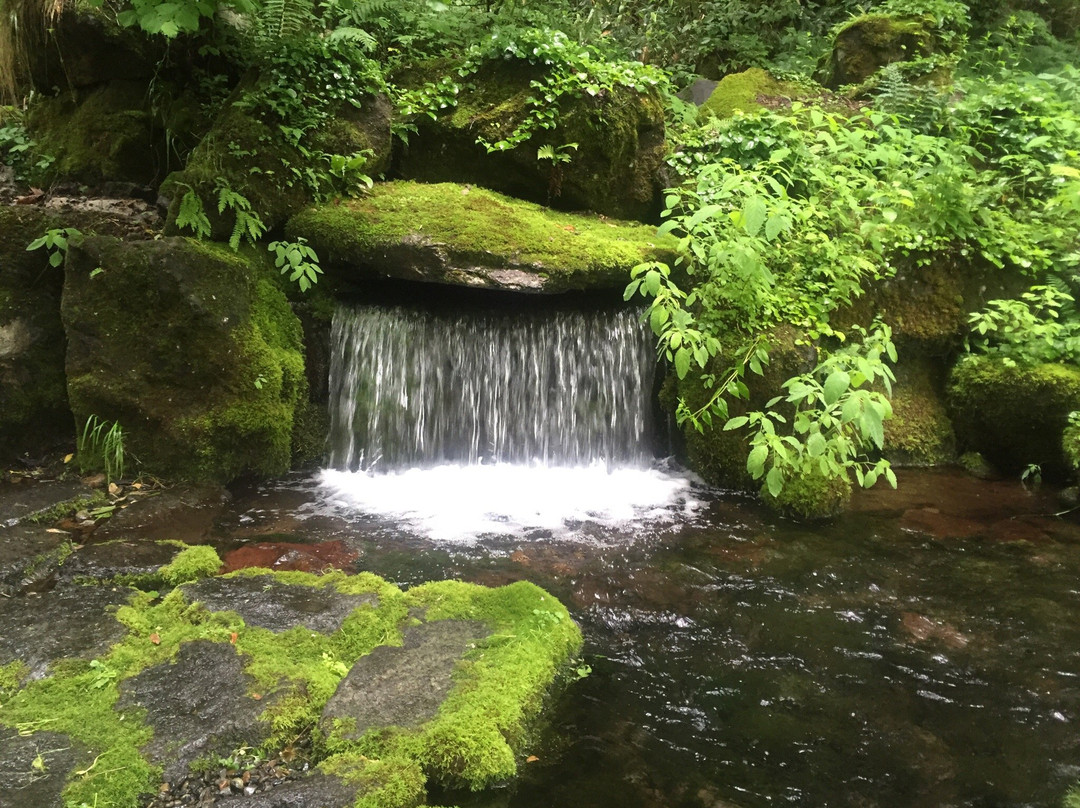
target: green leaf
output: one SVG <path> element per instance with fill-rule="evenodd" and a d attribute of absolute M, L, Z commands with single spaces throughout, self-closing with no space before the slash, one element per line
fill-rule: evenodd
<path fill-rule="evenodd" d="M 756 236 L 760 231 L 766 220 L 768 213 L 767 207 L 765 201 L 760 197 L 754 196 L 747 199 L 743 207 L 743 226 L 746 232 L 751 236 Z"/>
<path fill-rule="evenodd" d="M 732 418 L 724 425 L 723 430 L 728 431 L 742 427 L 749 422 L 749 418 L 745 416 L 740 416 L 738 417 Z"/>
<path fill-rule="evenodd" d="M 827 378 L 824 385 L 824 401 L 827 406 L 833 404 L 848 390 L 850 382 L 849 374 L 841 370 L 835 370 Z"/>
<path fill-rule="evenodd" d="M 766 477 L 766 485 L 769 492 L 773 497 L 778 497 L 783 489 L 784 480 L 783 474 L 779 468 L 773 467 Z"/>
<path fill-rule="evenodd" d="M 758 445 L 752 449 L 747 458 L 747 470 L 755 480 L 760 478 L 764 472 L 764 465 L 768 455 L 768 447 L 764 445 Z"/>
<path fill-rule="evenodd" d="M 674 361 L 677 374 L 679 379 L 684 379 L 689 371 L 691 359 L 690 351 L 684 347 L 680 347 L 675 354 Z"/>
<path fill-rule="evenodd" d="M 810 457 L 813 458 L 818 457 L 824 454 L 826 449 L 826 441 L 823 435 L 819 432 L 815 432 L 809 436 L 807 443 L 807 450 Z"/>

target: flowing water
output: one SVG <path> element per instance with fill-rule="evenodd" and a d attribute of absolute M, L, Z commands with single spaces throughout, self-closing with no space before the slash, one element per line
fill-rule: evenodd
<path fill-rule="evenodd" d="M 432 795 L 437 803 L 488 808 L 716 808 L 780 806 L 934 807 L 1058 806 L 1066 789 L 1080 779 L 1080 523 L 1048 491 L 1028 491 L 1016 481 L 985 482 L 954 471 L 901 471 L 899 492 L 880 489 L 856 495 L 851 513 L 825 526 L 802 527 L 763 511 L 751 499 L 705 487 L 674 467 L 651 461 L 621 437 L 631 424 L 647 425 L 652 382 L 632 351 L 598 349 L 599 333 L 610 327 L 639 340 L 632 318 L 606 326 L 567 314 L 567 334 L 546 336 L 583 361 L 558 367 L 526 349 L 510 358 L 535 323 L 517 328 L 495 316 L 479 326 L 405 312 L 406 334 L 381 333 L 378 322 L 387 313 L 367 311 L 336 325 L 341 342 L 428 361 L 415 345 L 435 332 L 451 349 L 431 360 L 436 367 L 354 369 L 343 355 L 336 368 L 338 390 L 370 388 L 372 373 L 390 384 L 377 417 L 358 403 L 336 413 L 335 470 L 236 492 L 205 538 L 272 566 L 288 566 L 303 556 L 382 574 L 403 586 L 449 576 L 491 585 L 531 579 L 563 600 L 584 629 L 589 676 L 571 684 L 553 706 L 551 725 L 533 741 L 520 783 L 495 793 Z M 543 430 L 520 445 L 509 438 L 566 385 L 585 385 L 591 367 L 600 379 L 616 379 L 640 366 L 635 393 L 592 387 L 596 410 L 552 413 L 531 421 Z M 490 393 L 444 375 L 460 352 L 487 363 L 494 384 L 519 384 L 513 411 L 489 422 Z M 460 390 L 465 438 L 430 431 L 452 389 Z M 420 383 L 424 393 L 396 385 L 403 377 Z M 567 434 L 588 422 L 588 436 Z M 408 421 L 403 408 L 423 415 Z"/>

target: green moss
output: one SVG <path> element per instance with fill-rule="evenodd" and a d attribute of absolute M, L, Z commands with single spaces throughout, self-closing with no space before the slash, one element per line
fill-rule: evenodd
<path fill-rule="evenodd" d="M 961 454 L 957 461 L 960 467 L 973 476 L 982 479 L 988 478 L 993 476 L 994 472 L 993 468 L 979 452 L 966 452 Z"/>
<path fill-rule="evenodd" d="M 91 90 L 85 97 L 76 99 L 66 93 L 40 101 L 30 109 L 27 117 L 29 130 L 38 142 L 37 152 L 57 158 L 47 171 L 52 176 L 92 184 L 116 179 L 149 184 L 153 179 L 159 162 L 152 133 L 153 124 L 147 102 L 145 82 L 116 80 Z"/>
<path fill-rule="evenodd" d="M 736 111 L 751 112 L 765 108 L 759 99 L 776 98 L 793 98 L 799 95 L 799 88 L 791 83 L 778 81 L 762 68 L 752 68 L 743 72 L 725 76 L 718 84 L 700 110 L 700 116 L 724 119 L 731 117 Z"/>
<path fill-rule="evenodd" d="M 1062 808 L 1080 808 L 1080 786 L 1074 786 L 1064 796 L 1062 804 Z"/>
<path fill-rule="evenodd" d="M 222 568 L 222 561 L 214 548 L 206 545 L 188 546 L 184 545 L 182 550 L 178 553 L 170 563 L 159 568 L 158 573 L 167 586 L 175 586 L 215 575 Z"/>
<path fill-rule="evenodd" d="M 407 757 L 389 758 L 373 760 L 356 753 L 331 757 L 319 765 L 320 770 L 327 774 L 337 776 L 349 784 L 360 787 L 359 797 L 353 808 L 411 808 L 425 804 L 426 792 L 425 788 L 426 778 L 422 769 L 417 761 Z"/>
<path fill-rule="evenodd" d="M 431 776 L 446 784 L 480 788 L 515 774 L 515 756 L 556 674 L 580 647 L 581 635 L 563 605 L 533 584 L 520 583 L 494 590 L 452 581 L 419 586 L 405 593 L 374 575 L 275 573 L 265 570 L 243 570 L 232 577 L 261 576 L 287 584 L 333 588 L 345 594 L 374 594 L 378 604 L 358 607 L 335 633 L 324 635 L 301 627 L 278 634 L 248 625 L 234 612 L 211 612 L 189 600 L 181 586 L 159 599 L 156 593 L 133 592 L 128 604 L 117 609 L 116 618 L 128 629 L 125 638 L 96 663 L 68 661 L 56 666 L 53 677 L 30 683 L 0 703 L 0 723 L 66 733 L 100 757 L 87 774 L 73 776 L 64 794 L 68 802 L 131 808 L 157 784 L 160 772 L 137 753 L 152 734 L 138 710 L 117 713 L 118 682 L 174 658 L 181 644 L 199 640 L 233 644 L 260 694 L 274 694 L 263 717 L 269 726 L 266 751 L 273 752 L 314 725 L 345 671 L 360 657 L 380 645 L 399 644 L 411 610 L 424 610 L 427 619 L 482 620 L 495 632 L 461 663 L 453 690 L 434 719 L 413 731 L 394 729 L 368 733 L 358 743 L 340 741 L 320 766 L 328 773 L 362 786 L 357 808 L 409 808 L 423 803 L 425 780 Z M 14 689 L 25 672 L 19 662 L 0 668 L 0 690 Z"/>
<path fill-rule="evenodd" d="M 454 264 L 467 267 L 518 268 L 535 273 L 546 279 L 545 292 L 625 283 L 628 269 L 647 260 L 675 261 L 675 239 L 657 236 L 655 228 L 589 216 L 560 213 L 480 188 L 445 183 L 429 185 L 411 182 L 395 182 L 378 185 L 369 195 L 361 199 L 309 208 L 291 219 L 286 230 L 291 237 L 305 236 L 325 262 L 344 263 L 356 266 L 392 264 L 403 246 L 424 247 L 449 255 Z M 444 280 L 454 281 L 452 270 Z"/>
<path fill-rule="evenodd" d="M 581 646 L 581 633 L 560 602 L 533 584 L 521 582 L 497 589 L 489 589 L 452 580 L 418 586 L 405 594 L 407 605 L 424 610 L 427 620 L 455 619 L 483 621 L 495 632 L 461 663 L 455 686 L 435 718 L 413 731 L 372 731 L 353 744 L 334 736 L 328 740 L 330 747 L 376 759 L 418 759 L 427 775 L 447 786 L 479 790 L 515 776 L 517 769 L 515 755 L 523 746 L 532 720 L 538 715 L 549 686 Z"/>
<path fill-rule="evenodd" d="M 1080 422 L 1070 426 L 1064 431 L 1062 441 L 1062 448 L 1068 463 L 1074 472 L 1080 470 Z"/>
<path fill-rule="evenodd" d="M 27 665 L 19 660 L 16 660 L 0 666 L 0 705 L 7 696 L 17 690 L 25 677 L 29 673 L 29 669 Z"/>
<path fill-rule="evenodd" d="M 179 238 L 126 244 L 110 239 L 85 239 L 81 248 L 69 252 L 64 312 L 69 333 L 76 333 L 68 348 L 68 386 L 77 421 L 91 414 L 123 424 L 126 444 L 147 470 L 164 476 L 226 482 L 243 473 L 277 475 L 290 468 L 294 414 L 307 398 L 301 326 L 272 276 L 276 273 L 263 250 L 244 250 L 239 255 L 223 247 Z M 96 266 L 109 266 L 109 271 L 91 280 L 89 270 Z M 89 331 L 98 337 L 91 343 L 78 338 Z"/>
<path fill-rule="evenodd" d="M 25 524 L 50 525 L 62 519 L 73 515 L 80 510 L 88 510 L 108 503 L 108 498 L 103 491 L 96 490 L 89 493 L 77 495 L 71 499 L 58 503 L 48 508 L 31 514 L 19 521 Z"/>
<path fill-rule="evenodd" d="M 944 404 L 937 364 L 933 360 L 906 360 L 895 368 L 896 377 L 891 398 L 893 417 L 885 422 L 884 433 L 885 438 L 884 451 L 887 458 L 895 465 L 935 466 L 952 462 L 956 459 L 955 436 Z"/>
<path fill-rule="evenodd" d="M 797 475 L 786 481 L 778 496 L 773 497 L 766 488 L 762 488 L 761 495 L 764 502 L 772 508 L 792 518 L 802 521 L 813 521 L 834 517 L 845 509 L 850 499 L 852 487 L 847 477 L 825 477 L 816 466 L 811 466 L 807 472 Z"/>
<path fill-rule="evenodd" d="M 1062 447 L 1062 436 L 1068 426 L 1068 414 L 1080 408 L 1080 365 L 1047 364 L 1025 367 L 994 356 L 968 356 L 956 365 L 949 379 L 948 400 L 955 430 L 963 448 L 980 452 L 995 466 L 1007 473 L 1017 473 L 1031 463 L 1039 464 L 1046 478 L 1064 477 L 1071 468 Z"/>

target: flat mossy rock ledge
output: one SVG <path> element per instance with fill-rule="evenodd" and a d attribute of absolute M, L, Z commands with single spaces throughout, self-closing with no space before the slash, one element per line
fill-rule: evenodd
<path fill-rule="evenodd" d="M 561 213 L 471 185 L 393 182 L 378 185 L 364 198 L 310 207 L 296 216 L 286 225 L 289 238 L 307 238 L 331 273 L 343 274 L 342 280 L 355 282 L 373 276 L 482 288 L 553 294 L 581 290 L 622 290 L 629 279 L 629 270 L 639 263 L 655 260 L 672 263 L 676 256 L 676 240 L 656 235 L 656 228 L 592 215 Z"/>
<path fill-rule="evenodd" d="M 514 778 L 546 694 L 581 648 L 581 632 L 560 603 L 535 585 L 523 581 L 496 589 L 453 581 L 424 584 L 406 592 L 371 574 L 275 572 L 255 568 L 215 578 L 202 557 L 214 552 L 203 546 L 182 550 L 160 576 L 190 579 L 164 594 L 109 583 L 57 589 L 37 597 L 0 598 L 0 620 L 7 627 L 0 645 L 0 785 L 0 804 L 55 808 L 78 804 L 138 808 L 160 791 L 183 792 L 187 780 L 234 767 L 221 787 L 203 791 L 199 804 L 320 808 L 409 808 L 426 804 L 427 783 L 478 790 Z M 310 736 L 287 774 L 248 781 L 236 759 L 266 760 Z M 33 614 L 47 615 L 47 631 Z M 185 558 L 198 554 L 197 570 Z"/>

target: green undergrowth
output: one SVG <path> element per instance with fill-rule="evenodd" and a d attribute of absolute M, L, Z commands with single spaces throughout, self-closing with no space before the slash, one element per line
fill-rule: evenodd
<path fill-rule="evenodd" d="M 74 514 L 80 510 L 86 510 L 106 504 L 108 499 L 104 491 L 96 490 L 89 493 L 76 495 L 72 498 L 56 504 L 46 509 L 33 513 L 21 520 L 24 524 L 49 525 Z"/>
<path fill-rule="evenodd" d="M 414 730 L 391 728 L 370 732 L 354 743 L 341 737 L 314 740 L 323 771 L 361 785 L 357 808 L 401 808 L 423 804 L 427 780 L 478 789 L 512 778 L 530 726 L 542 706 L 546 692 L 581 645 L 581 633 L 563 606 L 544 591 L 524 581 L 497 590 L 451 581 L 418 586 L 406 593 L 373 574 L 277 572 L 247 568 L 224 577 L 264 576 L 275 583 L 333 589 L 344 595 L 373 595 L 372 602 L 356 607 L 338 630 L 326 635 L 301 627 L 278 633 L 248 625 L 234 611 L 209 612 L 180 586 L 165 594 L 132 590 L 127 604 L 116 609 L 115 618 L 127 628 L 127 636 L 99 659 L 58 661 L 51 677 L 18 687 L 27 670 L 19 661 L 0 667 L 0 725 L 31 733 L 45 730 L 64 734 L 90 749 L 96 760 L 86 769 L 71 774 L 64 792 L 65 805 L 133 806 L 158 784 L 162 771 L 137 752 L 152 736 L 140 709 L 116 710 L 120 683 L 151 667 L 172 661 L 181 645 L 198 640 L 233 644 L 253 682 L 251 696 L 264 702 L 265 735 L 251 742 L 269 756 L 315 728 L 325 704 L 356 660 L 381 645 L 401 645 L 403 628 L 422 614 L 427 621 L 450 619 L 482 621 L 494 632 L 460 663 L 453 690 L 434 719 Z M 160 574 L 173 580 L 192 580 L 221 563 L 209 548 L 187 547 Z"/>

